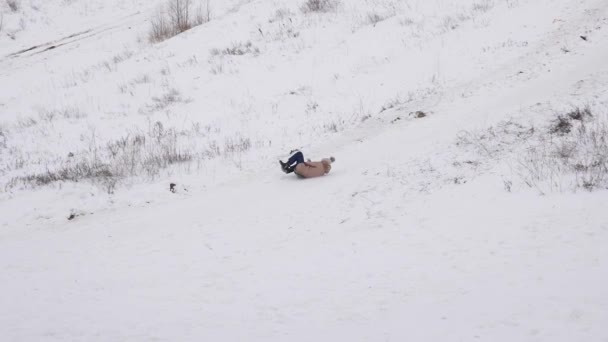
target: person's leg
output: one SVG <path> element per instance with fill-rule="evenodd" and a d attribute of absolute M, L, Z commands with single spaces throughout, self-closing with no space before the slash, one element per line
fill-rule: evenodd
<path fill-rule="evenodd" d="M 294 153 L 289 159 L 286 164 L 287 164 L 294 167 L 298 164 L 304 162 L 304 157 L 302 152 L 298 151 L 299 152 Z M 296 163 L 295 164 L 295 165 L 292 164 Z"/>

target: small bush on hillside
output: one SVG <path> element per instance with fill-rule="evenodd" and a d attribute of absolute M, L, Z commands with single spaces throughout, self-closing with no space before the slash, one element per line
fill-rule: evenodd
<path fill-rule="evenodd" d="M 547 128 L 538 130 L 531 127 L 511 122 L 507 125 L 502 124 L 477 133 L 466 132 L 459 137 L 458 144 L 474 147 L 478 154 L 491 160 L 513 160 L 509 165 L 515 176 L 525 185 L 543 193 L 582 189 L 590 191 L 601 188 L 608 188 L 608 117 L 592 115 L 591 108 L 585 107 L 557 115 L 555 119 L 551 120 Z"/>
<path fill-rule="evenodd" d="M 608 188 L 608 126 L 606 120 L 594 120 L 587 122 L 582 121 L 572 124 L 570 131 L 553 137 L 541 137 L 537 144 L 531 145 L 519 160 L 519 175 L 527 186 L 536 188 L 542 193 L 549 191 L 562 191 L 569 187 L 582 188 L 590 191 L 599 188 Z"/>
<path fill-rule="evenodd" d="M 205 6 L 201 5 L 195 12 L 192 0 L 167 0 L 165 6 L 159 8 L 154 16 L 151 20 L 151 25 L 149 35 L 150 42 L 160 42 L 211 20 L 211 12 L 208 0 Z"/>
<path fill-rule="evenodd" d="M 328 12 L 337 8 L 338 2 L 337 0 L 307 0 L 301 7 L 302 12 L 306 13 L 315 12 Z"/>

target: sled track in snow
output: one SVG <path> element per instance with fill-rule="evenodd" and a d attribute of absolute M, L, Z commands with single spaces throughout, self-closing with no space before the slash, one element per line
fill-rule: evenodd
<path fill-rule="evenodd" d="M 122 18 L 116 23 L 108 25 L 103 25 L 72 34 L 62 38 L 48 42 L 35 45 L 6 55 L 1 61 L 4 61 L 19 58 L 33 56 L 71 44 L 109 32 L 122 29 L 127 26 L 135 23 L 127 19 L 135 17 L 142 14 L 142 12 L 136 12 Z"/>

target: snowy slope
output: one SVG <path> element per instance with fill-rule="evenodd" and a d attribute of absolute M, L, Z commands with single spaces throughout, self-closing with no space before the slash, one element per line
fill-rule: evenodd
<path fill-rule="evenodd" d="M 2 191 L 0 195 L 0 336 L 2 340 L 333 341 L 472 340 L 497 341 L 605 341 L 608 337 L 604 324 L 608 319 L 608 273 L 606 189 L 589 192 L 571 187 L 570 178 L 560 179 L 564 191 L 545 191 L 544 183 L 530 188 L 518 176 L 519 154 L 536 138 L 514 140 L 512 127 L 533 127 L 541 133 L 557 113 L 588 105 L 598 119 L 608 116 L 608 5 L 603 1 L 360 1 L 345 2 L 328 13 L 302 13 L 300 1 L 241 1 L 214 3 L 214 20 L 155 46 L 145 42 L 147 22 L 157 2 L 73 2 L 49 1 L 36 16 L 67 16 L 63 23 L 38 21 L 12 40 L 0 37 L 0 118 L 4 141 L 0 146 Z M 58 182 L 42 187 L 13 180 L 71 163 L 68 153 L 84 159 L 113 140 L 159 127 L 181 131 L 175 143 L 195 154 L 192 162 L 120 180 L 115 190 L 96 182 Z M 333 155 L 338 159 L 330 175 L 305 181 L 280 173 L 276 160 L 292 147 L 300 147 L 312 159 Z M 9 54 L 91 29 L 96 34 L 41 53 Z M 483 153 L 462 141 L 488 126 L 496 128 Z M 223 48 L 249 46 L 254 48 L 242 55 L 222 55 Z M 69 20 L 85 10 L 91 20 Z M 170 181 L 179 183 L 176 194 L 166 191 Z M 411 114 L 423 110 L 423 119 Z"/>

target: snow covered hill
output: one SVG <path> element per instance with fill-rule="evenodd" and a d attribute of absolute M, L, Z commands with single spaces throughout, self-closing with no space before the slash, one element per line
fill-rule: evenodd
<path fill-rule="evenodd" d="M 608 2 L 596 0 L 434 0 L 271 1 L 213 0 L 192 4 L 209 11 L 211 20 L 164 41 L 149 42 L 150 26 L 164 1 L 37 0 L 0 0 L 0 306 L 0 339 L 10 341 L 56 340 L 269 341 L 455 341 L 607 341 L 608 312 L 608 196 Z M 304 181 L 281 173 L 276 160 L 297 146 L 312 160 L 332 155 L 338 158 L 329 176 Z"/>

